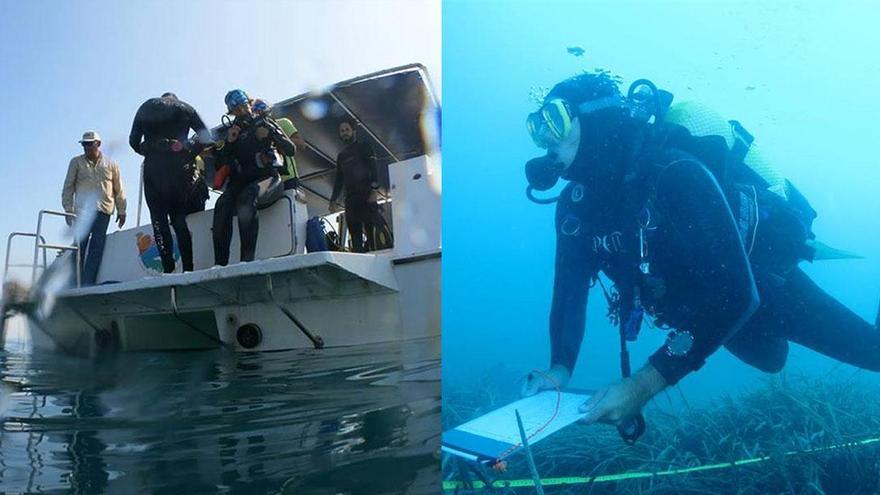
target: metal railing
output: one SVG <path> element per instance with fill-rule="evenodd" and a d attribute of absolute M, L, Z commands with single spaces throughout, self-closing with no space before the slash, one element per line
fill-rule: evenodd
<path fill-rule="evenodd" d="M 60 251 L 74 251 L 76 258 L 76 268 L 75 266 L 77 287 L 81 287 L 81 251 L 77 242 L 71 245 L 59 244 L 50 244 L 46 243 L 42 235 L 42 224 L 44 215 L 58 216 L 71 219 L 75 219 L 76 215 L 72 213 L 49 210 L 40 210 L 38 217 L 37 227 L 35 236 L 32 279 L 32 284 L 36 282 L 39 257 L 40 250 L 43 249 L 44 261 L 46 249 L 52 249 Z"/>
<path fill-rule="evenodd" d="M 13 239 L 17 237 L 28 237 L 37 238 L 37 234 L 26 232 L 12 232 L 7 239 L 3 280 L 4 284 L 9 278 L 9 268 L 28 268 L 33 269 L 33 265 L 25 263 L 13 264 L 10 263 L 10 257 L 12 242 Z M 43 252 L 43 262 L 42 267 L 44 271 L 48 267 L 47 258 L 45 250 Z M 45 239 L 41 237 L 37 240 L 45 244 Z"/>

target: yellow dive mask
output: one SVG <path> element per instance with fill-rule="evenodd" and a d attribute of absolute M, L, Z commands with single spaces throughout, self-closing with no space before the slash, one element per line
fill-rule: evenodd
<path fill-rule="evenodd" d="M 548 101 L 537 111 L 530 114 L 527 118 L 527 129 L 532 139 L 538 147 L 545 148 L 562 141 L 570 135 L 572 128 L 572 122 L 575 116 L 591 113 L 601 109 L 612 107 L 625 107 L 625 101 L 618 94 L 581 103 L 577 108 L 577 114 L 575 114 L 570 103 L 560 98 L 555 98 Z"/>

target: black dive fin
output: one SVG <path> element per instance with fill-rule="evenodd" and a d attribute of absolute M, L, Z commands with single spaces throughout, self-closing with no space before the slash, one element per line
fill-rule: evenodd
<path fill-rule="evenodd" d="M 814 252 L 813 260 L 824 260 L 847 259 L 864 259 L 864 256 L 852 252 L 839 249 L 830 246 L 820 241 L 814 240 L 807 240 L 806 244 L 812 248 Z"/>

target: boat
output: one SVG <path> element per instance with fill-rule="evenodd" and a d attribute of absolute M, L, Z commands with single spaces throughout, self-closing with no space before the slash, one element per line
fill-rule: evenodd
<path fill-rule="evenodd" d="M 105 352 L 226 348 L 237 352 L 345 346 L 437 337 L 440 333 L 441 269 L 441 167 L 439 149 L 439 105 L 424 65 L 411 64 L 339 82 L 321 91 L 302 94 L 273 105 L 272 116 L 292 119 L 308 146 L 296 154 L 301 187 L 286 191 L 283 198 L 260 212 L 260 227 L 255 261 L 240 264 L 236 224 L 229 266 L 213 266 L 212 208 L 187 216 L 193 239 L 194 272 L 163 274 L 150 224 L 109 233 L 96 286 L 70 287 L 53 293 L 52 312 L 32 319 L 39 328 L 31 332 L 34 348 L 50 348 L 74 355 L 94 356 Z M 325 225 L 333 225 L 329 202 L 337 155 L 342 147 L 336 129 L 341 118 L 353 119 L 359 126 L 359 139 L 370 139 L 376 152 L 380 179 L 380 203 L 394 235 L 393 247 L 367 253 L 306 250 L 306 226 L 310 218 L 321 217 Z M 11 267 L 8 254 L 17 237 L 33 243 L 33 278 L 36 286 L 53 269 L 46 263 L 47 251 L 77 252 L 76 246 L 45 242 L 43 222 L 65 213 L 45 209 L 39 213 L 35 233 L 12 232 L 7 241 L 6 275 Z M 32 308 L 42 301 L 29 301 Z"/>

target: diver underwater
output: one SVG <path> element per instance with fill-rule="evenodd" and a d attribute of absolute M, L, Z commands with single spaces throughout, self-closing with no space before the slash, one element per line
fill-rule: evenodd
<path fill-rule="evenodd" d="M 701 368 L 708 357 L 722 346 L 744 363 L 767 373 L 778 373 L 786 364 L 790 341 L 863 370 L 880 371 L 880 317 L 870 324 L 819 287 L 799 266 L 800 262 L 856 256 L 816 240 L 811 227 L 816 214 L 805 197 L 761 156 L 743 124 L 726 120 L 709 108 L 690 102 L 673 104 L 673 95 L 645 79 L 636 80 L 623 95 L 618 80 L 605 70 L 574 76 L 555 85 L 525 122 L 531 139 L 547 153 L 526 162 L 527 197 L 536 204 L 556 204 L 555 269 L 549 323 L 551 355 L 549 369 L 528 375 L 521 392 L 523 396 L 567 386 L 584 340 L 588 292 L 597 284 L 608 304 L 608 319 L 619 329 L 622 380 L 598 390 L 581 408 L 587 423 L 600 422 L 616 425 L 623 440 L 633 444 L 645 430 L 642 408 L 659 392 Z M 669 332 L 666 340 L 639 370 L 631 374 L 626 342 L 636 341 L 643 323 Z M 552 189 L 560 179 L 568 182 L 556 197 L 541 198 L 534 193 Z M 612 283 L 607 287 L 600 273 Z"/>

